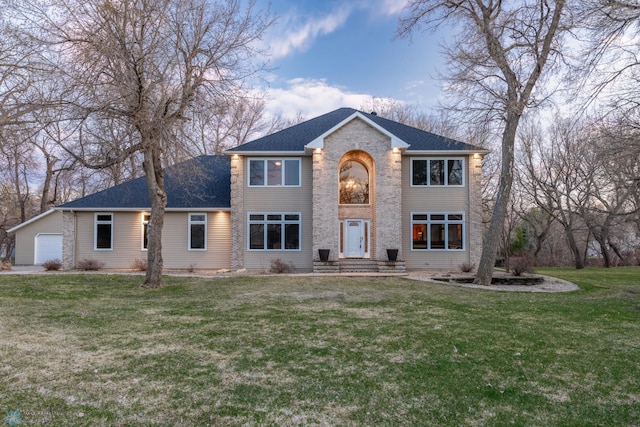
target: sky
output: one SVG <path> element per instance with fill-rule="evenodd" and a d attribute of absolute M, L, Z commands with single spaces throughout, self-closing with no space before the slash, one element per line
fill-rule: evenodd
<path fill-rule="evenodd" d="M 278 20 L 267 32 L 264 42 L 269 55 L 269 70 L 261 84 L 267 95 L 267 112 L 292 119 L 299 114 L 308 119 L 342 107 L 360 108 L 374 98 L 389 99 L 413 105 L 426 113 L 433 110 L 442 94 L 437 75 L 445 69 L 440 53 L 443 34 L 417 31 L 411 39 L 396 37 L 399 18 L 404 15 L 405 0 L 258 0 L 257 7 L 268 7 Z"/>

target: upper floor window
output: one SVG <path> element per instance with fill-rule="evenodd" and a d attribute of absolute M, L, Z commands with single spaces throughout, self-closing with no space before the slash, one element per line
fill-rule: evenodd
<path fill-rule="evenodd" d="M 339 186 L 340 194 L 340 204 L 369 204 L 369 174 L 367 169 L 362 163 L 355 161 L 345 161 L 340 168 Z"/>
<path fill-rule="evenodd" d="M 300 186 L 301 166 L 300 159 L 275 159 L 269 158 L 267 159 L 249 159 L 249 186 Z"/>
<path fill-rule="evenodd" d="M 95 216 L 94 243 L 94 250 L 113 250 L 113 213 L 96 213 Z"/>
<path fill-rule="evenodd" d="M 411 186 L 464 186 L 464 158 L 413 158 L 411 164 Z"/>

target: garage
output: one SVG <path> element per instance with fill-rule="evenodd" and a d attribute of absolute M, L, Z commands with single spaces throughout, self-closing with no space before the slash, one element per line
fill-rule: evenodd
<path fill-rule="evenodd" d="M 39 265 L 49 260 L 62 260 L 62 234 L 38 234 L 35 238 L 35 253 L 34 264 Z"/>

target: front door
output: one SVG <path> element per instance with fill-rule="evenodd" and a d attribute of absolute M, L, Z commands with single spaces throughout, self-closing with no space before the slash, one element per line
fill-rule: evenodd
<path fill-rule="evenodd" d="M 363 258 L 365 251 L 364 220 L 345 220 L 345 249 L 344 256 L 351 258 Z"/>

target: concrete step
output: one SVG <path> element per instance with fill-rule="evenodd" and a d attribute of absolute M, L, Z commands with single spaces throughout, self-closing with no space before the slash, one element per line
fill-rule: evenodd
<path fill-rule="evenodd" d="M 378 264 L 376 260 L 362 259 L 347 259 L 349 258 L 339 260 L 340 272 L 378 272 Z"/>
<path fill-rule="evenodd" d="M 314 261 L 314 265 L 313 269 L 314 273 L 400 273 L 405 273 L 405 261 L 384 261 L 365 259 L 341 259 L 337 261 Z"/>

